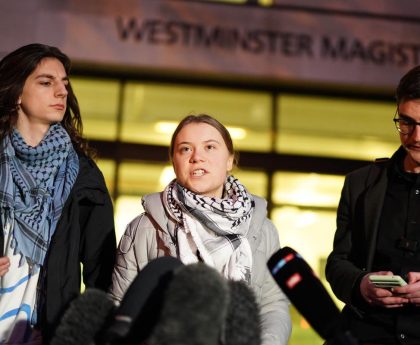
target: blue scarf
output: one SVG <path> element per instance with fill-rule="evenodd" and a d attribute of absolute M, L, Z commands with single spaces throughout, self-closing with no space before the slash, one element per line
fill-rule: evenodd
<path fill-rule="evenodd" d="M 37 269 L 44 264 L 44 260 L 58 221 L 61 215 L 64 204 L 68 197 L 79 171 L 79 161 L 68 134 L 60 124 L 53 124 L 41 142 L 35 147 L 28 146 L 16 129 L 3 140 L 0 149 L 0 210 L 3 227 L 10 227 L 13 237 L 11 246 L 14 250 L 22 255 L 22 261 L 25 257 L 29 265 Z"/>

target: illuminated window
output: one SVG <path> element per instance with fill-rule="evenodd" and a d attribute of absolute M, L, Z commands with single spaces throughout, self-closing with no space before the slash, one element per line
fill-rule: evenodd
<path fill-rule="evenodd" d="M 319 267 L 320 259 L 328 256 L 332 249 L 333 242 L 333 238 L 335 231 L 335 224 L 336 212 L 331 210 L 327 211 L 311 209 L 306 209 L 293 206 L 286 206 L 273 209 L 272 218 L 278 229 L 280 238 L 280 242 L 282 246 L 288 246 L 293 248 L 301 254 L 320 277 L 324 267 Z"/>
<path fill-rule="evenodd" d="M 126 226 L 132 219 L 140 214 L 143 210 L 141 199 L 143 195 L 162 191 L 165 187 L 174 177 L 173 170 L 170 165 L 158 164 L 132 163 L 122 163 L 119 168 L 119 180 L 118 184 L 119 190 L 119 195 L 116 201 L 115 208 L 115 221 L 117 238 L 120 238 Z"/>
<path fill-rule="evenodd" d="M 329 175 L 310 173 L 301 173 L 279 172 L 274 175 L 274 188 L 272 196 L 273 202 L 275 204 L 298 206 L 310 206 L 336 208 L 338 204 L 341 191 L 344 181 L 344 177 L 335 175 Z"/>
<path fill-rule="evenodd" d="M 279 172 L 274 175 L 273 203 L 282 206 L 273 210 L 272 218 L 279 230 L 282 245 L 288 245 L 301 252 L 314 269 L 319 273 L 319 259 L 328 255 L 332 248 L 333 238 L 335 227 L 336 208 L 338 204 L 344 179 L 342 176 L 283 172 Z"/>
<path fill-rule="evenodd" d="M 239 169 L 235 169 L 232 174 L 246 187 L 249 192 L 255 195 L 266 198 L 268 178 L 266 174 L 263 172 L 252 171 Z"/>
<path fill-rule="evenodd" d="M 317 156 L 327 156 L 371 160 L 377 157 L 388 157 L 395 151 L 398 146 L 399 139 L 392 122 L 396 106 L 392 103 L 342 99 L 335 99 L 316 96 L 282 95 L 278 97 L 278 133 L 276 149 L 279 152 Z"/>
<path fill-rule="evenodd" d="M 115 170 L 116 164 L 114 161 L 110 160 L 102 160 L 100 159 L 96 162 L 104 177 L 107 188 L 111 196 L 112 196 L 114 192 L 114 188 Z"/>
<path fill-rule="evenodd" d="M 91 139 L 117 140 L 117 119 L 120 85 L 118 81 L 105 80 L 99 79 L 72 78 L 71 81 L 74 92 L 78 100 L 81 111 L 84 132 L 84 136 Z"/>
<path fill-rule="evenodd" d="M 179 121 L 187 115 L 204 113 L 214 116 L 228 128 L 233 138 L 236 149 L 256 151 L 266 151 L 270 149 L 271 118 L 270 95 L 266 93 L 238 91 L 227 89 L 194 86 L 190 87 L 178 85 L 148 84 L 129 83 L 125 86 L 124 95 L 122 135 L 122 140 L 126 141 L 162 145 L 169 145 L 171 135 Z"/>
<path fill-rule="evenodd" d="M 167 173 L 168 169 L 172 173 L 172 166 L 161 164 L 125 163 L 121 163 L 119 170 L 119 194 L 122 195 L 135 195 L 134 196 L 147 194 L 161 191 L 167 184 L 169 182 Z"/>
<path fill-rule="evenodd" d="M 272 219 L 278 230 L 281 245 L 291 247 L 301 254 L 314 270 L 319 277 L 323 278 L 325 269 L 323 265 L 333 246 L 333 239 L 336 228 L 336 210 L 339 201 L 344 180 L 343 176 L 307 173 L 278 172 L 274 174 L 274 187 L 272 196 L 273 202 L 276 206 L 272 213 Z M 325 287 L 330 289 L 324 278 Z M 337 299 L 335 303 L 340 304 Z"/>

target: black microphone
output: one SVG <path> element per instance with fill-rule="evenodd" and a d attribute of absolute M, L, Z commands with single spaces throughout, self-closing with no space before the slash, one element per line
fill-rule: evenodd
<path fill-rule="evenodd" d="M 243 281 L 236 281 L 230 280 L 228 284 L 230 296 L 230 301 L 228 305 L 227 315 L 225 324 L 224 343 L 226 345 L 260 345 L 262 342 L 261 320 L 260 309 L 253 290 Z"/>
<path fill-rule="evenodd" d="M 272 255 L 267 264 L 272 275 L 277 283 L 298 311 L 302 314 L 315 331 L 324 339 L 331 340 L 333 344 L 347 345 L 357 345 L 358 341 L 347 331 L 342 329 L 340 322 L 340 312 L 328 293 L 307 262 L 294 250 L 288 247 L 284 247 Z"/>
<path fill-rule="evenodd" d="M 108 327 L 99 337 L 99 343 L 103 345 L 125 343 L 123 344 L 139 343 L 145 339 L 150 335 L 151 330 L 157 322 L 158 315 L 157 310 L 161 307 L 158 305 L 163 300 L 162 296 L 168 284 L 171 280 L 175 269 L 183 265 L 181 261 L 172 257 L 166 256 L 152 260 L 140 271 L 127 290 Z M 133 327 L 136 322 L 139 327 Z"/>
<path fill-rule="evenodd" d="M 229 299 L 229 293 L 227 281 L 220 273 L 213 268 L 203 263 L 197 263 L 180 267 L 174 271 L 174 275 L 163 296 L 163 303 L 159 319 L 150 337 L 147 341 L 147 345 L 218 345 L 226 318 Z"/>
<path fill-rule="evenodd" d="M 95 337 L 103 328 L 106 323 L 109 316 L 114 309 L 114 304 L 107 294 L 101 290 L 92 288 L 88 288 L 80 295 L 72 301 L 63 316 L 50 343 L 52 345 L 68 345 L 95 344 Z"/>

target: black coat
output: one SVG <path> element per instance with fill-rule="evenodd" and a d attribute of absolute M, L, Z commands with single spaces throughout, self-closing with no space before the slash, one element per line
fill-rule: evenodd
<path fill-rule="evenodd" d="M 379 161 L 357 170 L 347 175 L 345 180 L 337 213 L 337 229 L 335 234 L 333 250 L 327 259 L 326 270 L 326 276 L 336 296 L 345 303 L 351 305 L 353 290 L 361 278 L 371 269 L 376 247 L 376 242 L 381 214 L 388 183 L 387 168 L 392 164 L 395 154 L 391 160 Z M 402 147 L 396 152 L 401 152 Z"/>
<path fill-rule="evenodd" d="M 83 265 L 83 281 L 87 289 L 92 287 L 107 290 L 111 283 L 111 276 L 115 257 L 116 243 L 112 203 L 101 172 L 93 161 L 85 157 L 79 157 L 80 164 L 79 173 L 65 205 L 47 253 L 46 262 L 41 270 L 39 284 L 41 294 L 38 304 L 38 327 L 42 330 L 45 342 L 49 342 L 63 314 L 71 301 L 80 294 L 82 269 Z M 3 231 L 1 235 L 1 247 L 3 250 Z"/>
<path fill-rule="evenodd" d="M 395 165 L 405 158 L 405 152 L 401 147 L 390 160 L 372 164 L 349 174 L 346 178 L 343 189 L 337 213 L 337 228 L 334 240 L 334 248 L 327 261 L 326 276 L 336 296 L 346 304 L 342 314 L 342 322 L 359 340 L 374 343 L 392 342 L 396 344 L 420 344 L 420 330 L 418 326 L 420 321 L 420 308 L 410 305 L 400 308 L 389 309 L 370 305 L 362 297 L 360 291 L 360 281 L 365 274 L 372 271 L 372 265 L 375 253 L 380 223 L 389 180 L 389 169 L 395 169 Z"/>

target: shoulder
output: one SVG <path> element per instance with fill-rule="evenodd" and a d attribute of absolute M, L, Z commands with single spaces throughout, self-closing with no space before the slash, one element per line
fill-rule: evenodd
<path fill-rule="evenodd" d="M 259 229 L 263 226 L 267 219 L 267 201 L 263 198 L 252 194 L 252 197 L 254 201 L 254 209 L 252 215 L 250 227 L 250 231 L 251 235 L 255 232 L 260 230 Z"/>
<path fill-rule="evenodd" d="M 152 213 L 156 209 L 160 210 L 159 211 L 164 209 L 162 197 L 163 197 L 163 193 L 161 192 L 156 192 L 158 193 L 153 193 L 143 196 L 142 201 L 145 208 L 147 212 Z"/>
<path fill-rule="evenodd" d="M 129 238 L 133 239 L 140 236 L 144 236 L 147 232 L 148 229 L 154 229 L 154 227 L 150 219 L 145 212 L 143 212 L 130 221 L 127 226 L 124 235 L 125 236 Z"/>
<path fill-rule="evenodd" d="M 81 199 L 86 198 L 91 200 L 92 202 L 101 204 L 106 202 L 110 197 L 105 182 L 104 178 L 102 173 L 96 164 L 93 160 L 83 155 L 79 155 L 79 172 L 73 187 L 73 194 L 76 198 Z"/>
<path fill-rule="evenodd" d="M 80 155 L 78 156 L 79 160 L 79 174 L 78 178 L 79 178 L 86 182 L 89 181 L 90 183 L 94 183 L 95 182 L 99 184 L 104 184 L 104 179 L 103 175 L 101 171 L 95 162 L 90 158 L 84 155 Z"/>
<path fill-rule="evenodd" d="M 165 209 L 162 202 L 162 193 L 154 193 L 146 195 L 142 198 L 143 208 L 144 206 L 144 212 L 139 215 L 132 220 L 127 226 L 126 233 L 132 237 L 147 236 L 151 233 L 155 233 L 156 229 L 166 233 L 168 232 L 169 222 Z"/>
<path fill-rule="evenodd" d="M 380 158 L 370 163 L 365 166 L 353 171 L 346 175 L 345 180 L 346 185 L 360 186 L 360 188 L 364 188 L 377 183 L 379 181 L 385 176 L 391 161 L 390 159 Z"/>
<path fill-rule="evenodd" d="M 252 197 L 254 201 L 255 205 L 255 210 L 259 212 L 267 212 L 267 201 L 265 198 L 257 196 L 258 195 L 251 194 Z"/>
<path fill-rule="evenodd" d="M 260 241 L 257 242 L 261 243 L 261 239 L 264 242 L 278 241 L 278 232 L 276 228 L 272 222 L 267 216 L 267 201 L 263 198 L 252 194 L 255 204 L 255 206 L 251 221 L 250 232 L 250 236 L 258 237 Z"/>

